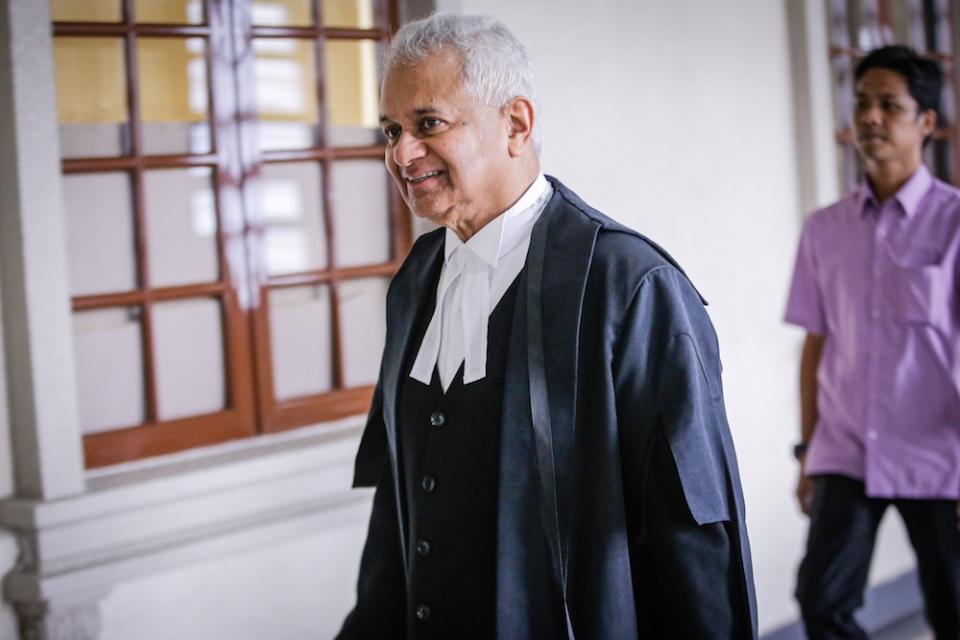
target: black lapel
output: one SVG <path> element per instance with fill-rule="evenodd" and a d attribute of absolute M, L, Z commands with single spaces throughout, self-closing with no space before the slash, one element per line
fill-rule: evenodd
<path fill-rule="evenodd" d="M 383 415 L 389 450 L 389 456 L 396 494 L 400 534 L 405 566 L 408 570 L 406 537 L 407 525 L 401 498 L 405 485 L 400 474 L 398 441 L 397 408 L 400 382 L 406 357 L 410 350 L 420 346 L 411 344 L 414 324 L 428 301 L 432 300 L 440 265 L 443 257 L 444 231 L 440 229 L 423 237 L 417 242 L 394 281 L 389 300 L 387 323 L 388 330 L 383 357 L 382 391 L 383 397 Z"/>
<path fill-rule="evenodd" d="M 584 291 L 600 223 L 583 215 L 567 200 L 559 183 L 555 183 L 556 192 L 533 229 L 526 265 L 527 273 L 526 326 L 530 405 L 542 499 L 543 519 L 565 599 L 569 510 L 561 497 L 571 495 L 570 482 L 576 416 L 579 330 Z"/>

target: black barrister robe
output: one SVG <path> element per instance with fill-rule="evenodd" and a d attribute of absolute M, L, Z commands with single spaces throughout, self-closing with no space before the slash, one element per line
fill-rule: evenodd
<path fill-rule="evenodd" d="M 756 638 L 755 596 L 739 475 L 722 396 L 718 342 L 699 295 L 676 263 L 654 243 L 589 207 L 552 177 L 555 192 L 534 228 L 517 299 L 504 387 L 497 514 L 497 636 L 503 639 Z M 380 378 L 357 459 L 355 486 L 378 486 L 359 578 L 357 607 L 346 620 L 341 638 L 404 637 L 410 612 L 405 593 L 408 527 L 398 492 L 404 468 L 397 456 L 397 397 L 405 354 L 420 347 L 410 344 L 411 329 L 426 300 L 432 300 L 435 273 L 443 254 L 443 230 L 421 236 L 390 286 L 387 302 L 387 336 Z"/>

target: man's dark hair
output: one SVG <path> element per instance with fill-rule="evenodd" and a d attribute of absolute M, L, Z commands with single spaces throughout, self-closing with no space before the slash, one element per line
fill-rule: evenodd
<path fill-rule="evenodd" d="M 939 116 L 940 97 L 943 80 L 942 72 L 939 65 L 934 61 L 921 57 L 911 48 L 899 45 L 892 45 L 873 50 L 858 62 L 855 69 L 855 81 L 859 81 L 869 70 L 876 68 L 891 70 L 904 77 L 910 94 L 918 105 L 918 114 L 928 110 L 934 110 Z"/>

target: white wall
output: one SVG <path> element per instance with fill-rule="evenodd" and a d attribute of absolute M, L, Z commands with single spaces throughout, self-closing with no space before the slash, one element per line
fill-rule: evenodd
<path fill-rule="evenodd" d="M 212 558 L 205 563 L 125 583 L 116 587 L 102 603 L 102 640 L 167 640 L 173 638 L 188 640 L 249 639 L 292 640 L 331 638 L 339 629 L 345 614 L 352 607 L 360 553 L 370 512 L 370 501 L 360 501 L 330 512 L 323 527 L 295 538 L 277 540 L 275 546 L 243 554 Z"/>
<path fill-rule="evenodd" d="M 801 219 L 787 15 L 783 1 L 739 0 L 734 2 L 597 0 L 588 4 L 574 0 L 447 0 L 441 9 L 493 15 L 503 20 L 529 48 L 537 74 L 543 107 L 544 167 L 598 209 L 652 237 L 675 256 L 710 303 L 709 310 L 720 338 L 728 412 L 737 447 L 746 498 L 762 629 L 770 630 L 797 617 L 791 594 L 807 525 L 791 498 L 796 469 L 789 452 L 798 428 L 796 377 L 801 333 L 782 324 L 781 317 Z M 874 581 L 894 576 L 912 565 L 901 525 L 892 517 L 885 523 L 875 564 Z"/>

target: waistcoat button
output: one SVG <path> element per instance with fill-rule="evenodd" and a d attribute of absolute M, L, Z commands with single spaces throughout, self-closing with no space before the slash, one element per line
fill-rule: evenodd
<path fill-rule="evenodd" d="M 431 615 L 431 611 L 429 607 L 425 605 L 421 605 L 416 608 L 415 614 L 419 621 L 428 621 Z"/>
<path fill-rule="evenodd" d="M 435 488 L 436 483 L 434 478 L 430 476 L 424 476 L 421 481 L 421 487 L 424 491 L 428 493 L 432 492 Z"/>
<path fill-rule="evenodd" d="M 418 541 L 416 549 L 418 554 L 425 557 L 430 554 L 431 550 L 431 544 L 426 540 L 422 539 Z"/>
<path fill-rule="evenodd" d="M 431 426 L 439 428 L 443 426 L 446 421 L 446 416 L 441 412 L 437 411 L 432 413 L 429 418 Z"/>

